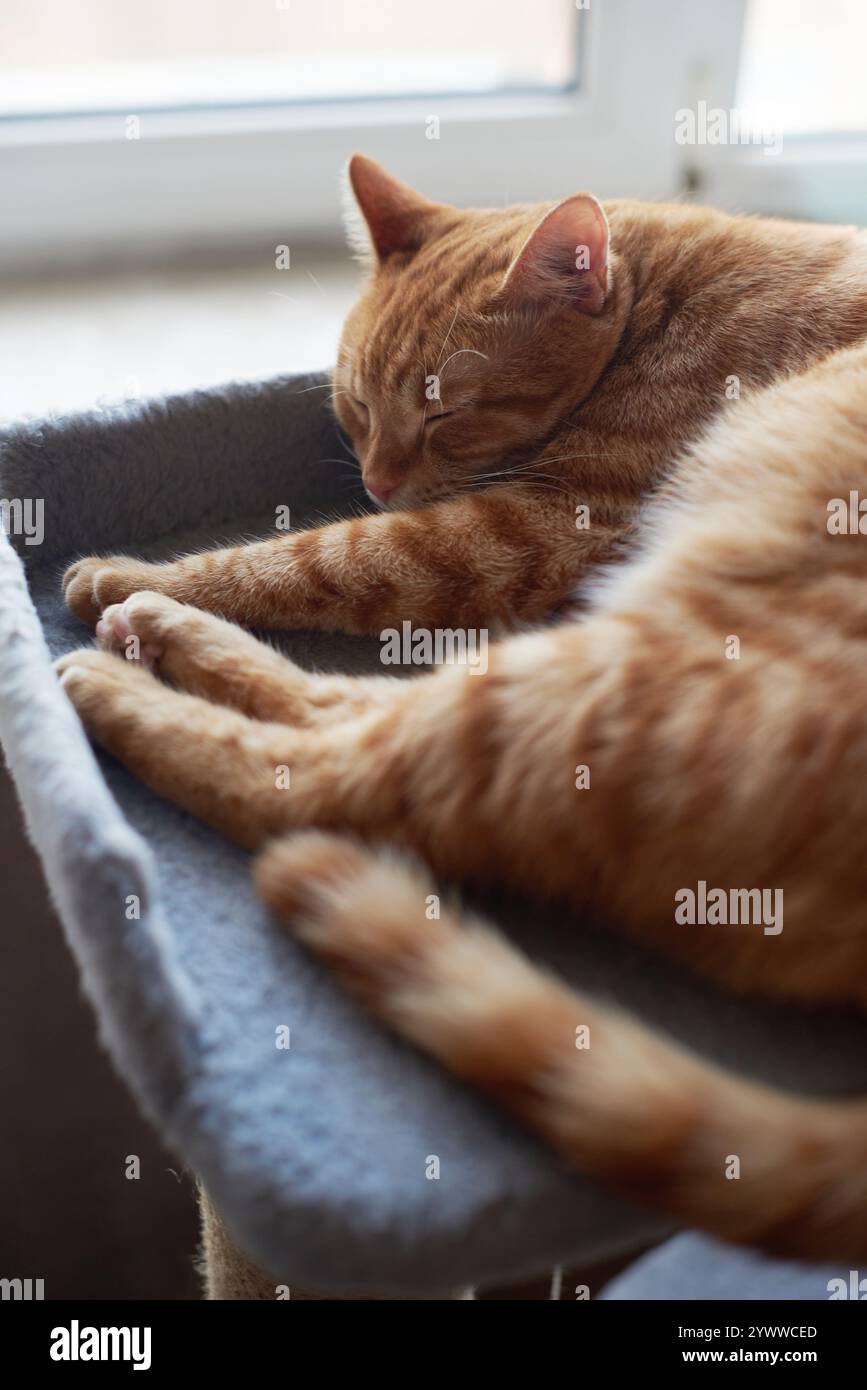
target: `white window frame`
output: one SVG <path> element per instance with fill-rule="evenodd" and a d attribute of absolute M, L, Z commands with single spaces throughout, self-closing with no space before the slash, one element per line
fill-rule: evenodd
<path fill-rule="evenodd" d="M 771 216 L 862 226 L 867 226 L 867 138 L 845 136 L 821 138 L 804 135 L 785 139 L 782 151 L 777 155 L 765 156 L 761 150 L 726 151 L 707 161 L 695 189 L 700 199 L 735 212 L 759 212 Z"/>
<path fill-rule="evenodd" d="M 355 148 L 371 154 L 431 197 L 460 205 L 502 205 L 510 201 L 552 199 L 586 187 L 603 197 L 671 198 L 682 192 L 696 152 L 674 142 L 675 111 L 699 99 L 730 104 L 734 90 L 745 0 L 696 5 L 695 0 L 592 0 L 580 13 L 580 79 L 575 91 L 548 95 L 462 97 L 173 112 L 141 113 L 140 139 L 128 140 L 124 114 L 0 122 L 0 181 L 5 212 L 0 224 L 0 269 L 44 269 L 77 261 L 213 250 L 241 243 L 333 242 L 340 236 L 339 170 Z M 424 129 L 431 114 L 440 119 L 440 139 L 427 140 Z"/>
<path fill-rule="evenodd" d="M 751 145 L 698 146 L 689 150 L 687 184 L 696 199 L 734 212 L 755 213 L 788 218 L 867 225 L 867 134 L 813 135 L 801 132 L 791 135 L 782 129 L 782 147 L 778 152 Z M 737 39 L 716 65 L 714 79 L 715 99 L 699 83 L 696 95 L 728 112 L 736 110 L 741 48 L 748 0 L 727 0 L 723 7 Z"/>

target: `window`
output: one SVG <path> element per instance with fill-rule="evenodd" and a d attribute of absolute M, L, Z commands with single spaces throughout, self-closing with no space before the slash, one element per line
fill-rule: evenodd
<path fill-rule="evenodd" d="M 357 0 L 263 0 L 253 4 L 230 0 L 95 0 L 37 0 L 16 5 L 4 0 L 0 7 L 5 38 L 0 67 L 0 113 L 7 117 L 104 111 L 135 113 L 188 107 L 512 92 L 565 91 L 577 77 L 578 7 L 555 0 L 477 0 L 379 0 L 361 5 Z"/>
<path fill-rule="evenodd" d="M 353 150 L 365 150 L 434 198 L 462 205 L 552 199 L 586 187 L 603 197 L 673 198 L 691 189 L 698 198 L 739 209 L 867 223 L 867 87 L 859 70 L 867 36 L 865 0 L 561 0 L 183 0 L 0 0 L 0 182 L 4 190 L 4 217 L 0 223 L 0 267 L 236 246 L 335 240 L 340 236 L 339 171 Z M 745 144 L 679 140 L 677 113 L 702 107 L 774 115 L 785 137 L 773 156 Z"/>
<path fill-rule="evenodd" d="M 736 105 L 759 120 L 768 115 L 790 136 L 867 133 L 867 80 L 864 73 L 867 50 L 867 5 L 861 0 L 823 0 L 819 6 L 812 0 L 751 0 L 747 11 Z"/>
<path fill-rule="evenodd" d="M 725 103 L 737 110 L 743 124 L 772 134 L 763 149 L 733 145 L 705 149 L 697 162 L 699 196 L 732 209 L 858 225 L 867 225 L 867 83 L 864 78 L 864 55 L 867 42 L 867 6 L 860 0 L 746 0 L 740 57 Z"/>

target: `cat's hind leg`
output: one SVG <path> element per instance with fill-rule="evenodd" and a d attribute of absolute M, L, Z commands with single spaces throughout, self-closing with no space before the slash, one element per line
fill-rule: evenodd
<path fill-rule="evenodd" d="M 397 706 L 414 696 L 413 687 L 427 682 L 394 682 L 393 706 L 374 706 L 350 718 L 331 718 L 321 727 L 261 719 L 165 684 L 139 660 L 127 659 L 115 652 L 88 648 L 66 654 L 55 664 L 62 684 L 91 736 L 155 791 L 247 848 L 256 848 L 269 837 L 294 827 L 356 825 L 373 816 L 378 825 L 400 813 L 395 775 L 385 775 L 381 729 L 390 729 L 397 717 Z M 217 625 L 217 635 L 235 641 L 235 630 L 205 615 L 196 616 Z M 155 630 L 149 629 L 149 644 L 155 648 Z"/>
<path fill-rule="evenodd" d="M 307 727 L 341 721 L 388 702 L 399 683 L 395 677 L 352 677 L 310 674 L 265 643 L 235 624 L 160 593 L 144 591 L 106 609 L 97 625 L 96 636 L 101 647 L 144 662 L 175 687 L 236 709 L 252 718 Z"/>
<path fill-rule="evenodd" d="M 287 805 L 292 767 L 300 735 L 283 725 L 254 721 L 234 710 L 218 707 L 199 697 L 170 689 L 138 662 L 91 648 L 70 652 L 55 663 L 63 687 L 92 736 L 158 794 L 169 799 L 249 849 L 292 824 Z"/>
<path fill-rule="evenodd" d="M 735 1241 L 751 1242 L 786 1256 L 863 1259 L 867 1254 L 867 1105 L 863 1100 L 823 1102 L 786 1095 L 736 1077 L 692 1055 L 604 1004 L 572 990 L 528 960 L 482 920 L 439 902 L 435 882 L 417 862 L 390 852 L 374 851 L 347 837 L 310 832 L 273 842 L 256 861 L 255 878 L 260 893 L 301 939 L 321 956 L 374 1015 L 462 1079 L 486 1091 L 576 1166 L 630 1199 L 656 1207 L 678 1221 Z M 739 1181 L 729 1181 L 731 1155 L 739 1156 Z"/>

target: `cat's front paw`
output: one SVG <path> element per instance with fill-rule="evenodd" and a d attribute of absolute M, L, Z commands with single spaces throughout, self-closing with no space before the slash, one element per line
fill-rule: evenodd
<path fill-rule="evenodd" d="M 62 586 L 67 605 L 76 617 L 93 626 L 107 606 L 123 602 L 131 593 L 154 586 L 154 574 L 160 567 L 124 556 L 85 557 L 69 567 L 63 577 Z"/>

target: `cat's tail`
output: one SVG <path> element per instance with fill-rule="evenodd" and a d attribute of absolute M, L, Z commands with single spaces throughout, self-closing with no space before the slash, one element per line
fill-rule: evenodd
<path fill-rule="evenodd" d="M 262 896 L 308 945 L 329 962 L 373 1014 L 458 1075 L 497 1099 L 579 1168 L 622 1194 L 730 1241 L 752 1243 L 776 1254 L 853 1261 L 867 1259 L 867 1100 L 819 1101 L 782 1093 L 727 1074 L 609 1007 L 580 995 L 532 964 L 481 920 L 440 905 L 434 884 L 422 868 L 387 852 L 373 852 L 347 838 L 312 832 L 272 843 L 257 860 L 255 875 Z"/>

